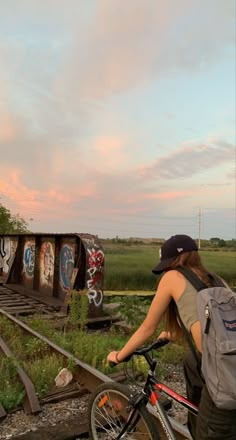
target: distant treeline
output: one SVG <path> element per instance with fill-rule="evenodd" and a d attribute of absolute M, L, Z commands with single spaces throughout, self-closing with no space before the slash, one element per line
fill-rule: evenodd
<path fill-rule="evenodd" d="M 129 246 L 134 245 L 140 244 L 144 245 L 157 245 L 161 246 L 165 240 L 161 238 L 137 238 L 133 237 L 125 239 L 123 238 L 116 237 L 111 239 L 99 239 L 103 245 L 122 244 Z M 196 242 L 200 244 L 201 249 L 204 248 L 210 248 L 214 249 L 219 248 L 225 248 L 236 249 L 236 239 L 226 240 L 218 237 L 214 237 L 209 239 L 202 239 L 200 240 L 196 238 Z"/>

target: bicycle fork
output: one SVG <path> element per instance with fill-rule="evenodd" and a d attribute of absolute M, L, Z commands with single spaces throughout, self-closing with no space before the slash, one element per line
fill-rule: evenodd
<path fill-rule="evenodd" d="M 148 400 L 146 394 L 144 393 L 140 395 L 136 395 L 131 398 L 130 403 L 128 407 L 129 414 L 125 424 L 122 429 L 121 431 L 116 438 L 116 440 L 122 439 L 124 435 L 125 435 L 133 430 L 137 424 L 140 418 L 140 416 L 138 412 L 138 406 L 141 402 L 145 402 L 145 406 L 146 405 Z"/>
<path fill-rule="evenodd" d="M 170 422 L 161 403 L 159 401 L 157 395 L 155 391 L 151 389 L 150 392 L 150 401 L 152 406 L 155 407 L 158 417 L 159 420 L 165 433 L 168 440 L 176 440 L 175 434 L 174 433 Z"/>

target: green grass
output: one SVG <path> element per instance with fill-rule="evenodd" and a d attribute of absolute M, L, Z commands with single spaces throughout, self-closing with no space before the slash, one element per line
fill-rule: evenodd
<path fill-rule="evenodd" d="M 120 245 L 113 248 L 105 249 L 105 270 L 104 289 L 107 290 L 155 290 L 159 278 L 152 274 L 152 269 L 157 263 L 159 259 L 159 246 L 145 246 L 141 245 L 131 246 Z M 211 251 L 203 250 L 199 251 L 205 266 L 211 271 L 216 273 L 227 281 L 232 286 L 236 285 L 236 251 L 217 250 Z"/>
<path fill-rule="evenodd" d="M 218 250 L 220 251 L 202 251 L 201 254 L 203 262 L 210 270 L 216 273 L 227 281 L 231 286 L 236 286 L 236 251 L 224 251 Z"/>
<path fill-rule="evenodd" d="M 64 357 L 53 354 L 44 342 L 24 333 L 20 328 L 16 326 L 4 316 L 0 316 L 0 333 L 12 352 L 12 357 L 5 357 L 3 354 L 0 358 L 0 401 L 5 409 L 9 411 L 21 404 L 25 396 L 25 391 L 17 373 L 17 367 L 22 367 L 35 385 L 36 392 L 40 398 L 44 396 L 47 392 L 53 386 L 54 380 L 60 369 L 64 367 L 65 361 Z M 53 333 L 49 327 L 48 332 L 51 336 Z M 42 328 L 47 328 L 44 324 Z M 36 317 L 33 321 L 37 322 Z"/>

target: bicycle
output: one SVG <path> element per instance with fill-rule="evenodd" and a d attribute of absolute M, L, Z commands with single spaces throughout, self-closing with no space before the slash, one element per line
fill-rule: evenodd
<path fill-rule="evenodd" d="M 149 366 L 149 370 L 141 391 L 134 392 L 125 385 L 115 382 L 111 382 L 99 385 L 92 394 L 89 406 L 89 432 L 91 440 L 104 440 L 119 439 L 132 440 L 137 439 L 148 440 L 160 440 L 164 436 L 158 432 L 158 427 L 147 407 L 148 403 L 154 407 L 167 439 L 172 440 L 177 440 L 170 422 L 162 404 L 158 396 L 158 392 L 162 392 L 170 398 L 175 400 L 195 415 L 198 413 L 198 408 L 184 397 L 180 395 L 159 381 L 155 374 L 157 364 L 157 360 L 152 357 L 149 352 L 155 349 L 159 349 L 170 342 L 166 339 L 159 339 L 149 345 L 142 347 L 136 350 L 122 362 L 126 362 L 134 356 L 143 356 Z M 111 367 L 117 366 L 115 363 L 110 363 Z"/>

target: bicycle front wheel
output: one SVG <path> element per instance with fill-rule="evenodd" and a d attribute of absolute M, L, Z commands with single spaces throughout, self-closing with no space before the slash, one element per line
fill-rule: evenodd
<path fill-rule="evenodd" d="M 114 382 L 103 384 L 97 387 L 91 398 L 89 408 L 89 431 L 91 440 L 108 440 L 117 439 L 117 437 L 121 432 L 131 413 L 132 407 L 129 402 L 131 395 L 130 389 L 121 384 Z M 144 404 L 140 403 L 130 424 L 126 431 L 121 438 L 127 440 L 160 440 L 159 436 L 152 418 Z"/>

